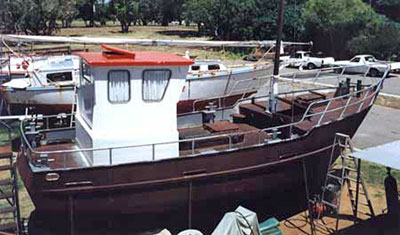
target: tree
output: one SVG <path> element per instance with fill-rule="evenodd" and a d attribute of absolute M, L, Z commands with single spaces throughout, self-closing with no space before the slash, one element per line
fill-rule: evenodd
<path fill-rule="evenodd" d="M 210 13 L 213 11 L 213 0 L 186 0 L 185 3 L 185 10 L 184 17 L 186 21 L 196 23 L 198 27 L 198 31 L 201 33 L 204 29 L 212 29 L 213 27 L 212 23 L 213 23 L 212 17 Z"/>
<path fill-rule="evenodd" d="M 381 59 L 390 59 L 391 57 L 395 57 L 399 58 L 400 54 L 400 25 L 396 23 L 386 20 L 382 24 L 373 27 L 369 27 L 357 36 L 350 41 L 348 46 L 350 53 L 355 54 L 359 54 L 364 53 L 371 54 Z"/>
<path fill-rule="evenodd" d="M 174 20 L 181 20 L 181 16 L 183 11 L 183 6 L 184 0 L 156 0 L 157 3 L 159 11 L 158 13 L 159 17 L 159 21 L 161 21 L 161 25 L 164 26 L 168 26 L 168 23 Z"/>
<path fill-rule="evenodd" d="M 80 0 L 79 3 L 79 7 L 80 17 L 85 21 L 85 25 L 90 27 L 94 27 L 95 25 L 95 19 L 96 5 L 95 7 L 96 0 Z"/>
<path fill-rule="evenodd" d="M 139 17 L 143 24 L 143 25 L 147 25 L 148 23 L 148 22 L 157 20 L 158 10 L 157 6 L 157 1 L 151 0 L 140 0 L 139 3 Z"/>
<path fill-rule="evenodd" d="M 185 0 L 185 19 L 197 23 L 199 31 L 211 33 L 216 38 L 227 40 L 247 40 L 251 39 L 260 40 L 273 39 L 277 31 L 277 20 L 280 1 L 276 0 L 244 0 L 240 1 L 232 0 Z M 304 22 L 302 19 L 302 11 L 306 0 L 287 0 L 285 15 L 283 36 L 284 40 L 297 40 L 303 38 L 304 26 Z"/>
<path fill-rule="evenodd" d="M 71 27 L 72 21 L 78 16 L 79 12 L 77 8 L 77 1 L 65 0 L 60 1 L 61 5 L 60 6 L 60 10 L 59 21 L 60 19 L 62 23 L 62 27 L 67 27 L 65 28 Z"/>
<path fill-rule="evenodd" d="M 61 0 L 16 0 L 5 2 L 3 6 L 7 13 L 8 19 L 10 21 L 9 26 L 13 32 L 18 31 L 22 31 L 27 34 L 44 35 L 49 35 L 53 33 L 58 27 L 56 20 L 59 18 L 61 11 L 59 7 L 61 4 Z"/>
<path fill-rule="evenodd" d="M 113 3 L 114 13 L 117 19 L 120 23 L 122 32 L 127 33 L 132 22 L 137 20 L 139 15 L 138 11 L 139 7 L 139 3 L 137 1 L 131 0 L 114 0 Z"/>
<path fill-rule="evenodd" d="M 357 35 L 369 25 L 377 25 L 383 20 L 372 9 L 371 7 L 360 0 L 337 0 L 333 1 L 329 0 L 309 0 L 306 4 L 303 15 L 306 25 L 306 29 L 311 36 L 312 40 L 316 42 L 326 42 L 319 45 L 322 51 L 328 52 L 332 55 L 340 57 L 346 56 L 346 46 L 347 42 Z"/>
<path fill-rule="evenodd" d="M 373 4 L 373 6 L 376 10 L 378 13 L 383 14 L 389 18 L 398 22 L 400 22 L 400 1 L 398 0 L 375 0 Z"/>

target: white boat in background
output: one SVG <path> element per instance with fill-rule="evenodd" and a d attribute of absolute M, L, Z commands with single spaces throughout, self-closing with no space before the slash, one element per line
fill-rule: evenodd
<path fill-rule="evenodd" d="M 79 59 L 75 56 L 50 56 L 48 57 L 43 57 L 30 64 L 29 72 L 29 76 L 25 78 L 14 79 L 5 83 L 0 87 L 3 97 L 9 106 L 11 114 L 21 114 L 26 112 L 26 108 L 32 108 L 31 112 L 49 114 L 68 113 L 72 111 L 74 99 L 74 88 L 79 76 Z M 231 106 L 241 99 L 256 93 L 258 88 L 262 83 L 261 79 L 272 73 L 272 65 L 266 64 L 243 65 L 238 67 L 230 68 L 217 59 L 212 61 L 198 61 L 191 66 L 178 105 L 177 113 L 181 114 L 193 112 L 205 109 L 212 102 L 215 108 L 222 108 Z"/>
<path fill-rule="evenodd" d="M 25 78 L 12 79 L 11 81 L 4 83 L 0 86 L 0 90 L 2 94 L 2 98 L 6 101 L 12 114 L 18 114 L 25 113 L 27 108 L 32 108 L 34 113 L 39 113 L 50 114 L 62 112 L 71 112 L 74 95 L 74 89 L 79 77 L 79 59 L 77 56 L 69 55 L 67 56 L 56 56 L 40 57 L 34 58 L 31 62 Z"/>
<path fill-rule="evenodd" d="M 217 108 L 222 108 L 232 106 L 240 99 L 249 97 L 250 95 L 255 94 L 260 87 L 261 86 L 266 83 L 267 76 L 272 74 L 272 70 L 273 66 L 269 64 L 257 64 L 245 65 L 234 67 L 229 67 L 219 60 L 209 60 L 205 61 L 195 61 L 195 64 L 191 65 L 186 80 L 186 84 L 181 95 L 178 105 L 178 112 L 179 114 L 202 110 L 211 103 Z"/>
<path fill-rule="evenodd" d="M 13 56 L 5 57 L 1 58 L 0 74 L 7 80 L 18 78 L 23 78 L 29 76 L 29 74 L 36 70 L 40 69 L 48 63 L 49 58 L 54 58 L 65 57 L 63 56 L 23 56 L 19 57 Z"/>

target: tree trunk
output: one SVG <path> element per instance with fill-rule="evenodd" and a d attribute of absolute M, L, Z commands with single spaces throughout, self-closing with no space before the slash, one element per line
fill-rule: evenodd
<path fill-rule="evenodd" d="M 334 42 L 333 33 L 331 29 L 329 32 L 330 43 L 331 45 L 331 55 L 335 57 L 336 59 L 337 55 L 335 52 L 335 47 L 334 43 L 336 42 Z"/>
<path fill-rule="evenodd" d="M 121 29 L 123 33 L 128 33 L 129 31 L 129 24 L 126 22 L 121 22 Z"/>
<path fill-rule="evenodd" d="M 167 18 L 165 17 L 163 17 L 161 26 L 168 26 L 168 22 L 169 23 Z"/>

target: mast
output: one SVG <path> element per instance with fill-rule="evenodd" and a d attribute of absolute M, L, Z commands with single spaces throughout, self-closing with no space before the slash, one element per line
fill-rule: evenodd
<path fill-rule="evenodd" d="M 278 18 L 278 33 L 275 46 L 275 53 L 274 70 L 272 78 L 270 80 L 269 102 L 269 111 L 272 112 L 276 112 L 277 105 L 276 96 L 277 92 L 278 94 L 278 86 L 277 81 L 279 77 L 280 54 L 281 43 L 282 37 L 282 33 L 284 14 L 284 7 L 285 1 L 281 0 L 280 7 L 280 12 Z"/>

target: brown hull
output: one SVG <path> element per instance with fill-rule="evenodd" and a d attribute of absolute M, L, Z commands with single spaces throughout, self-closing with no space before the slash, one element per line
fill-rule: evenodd
<path fill-rule="evenodd" d="M 207 230 L 213 229 L 225 212 L 234 210 L 237 206 L 241 205 L 257 212 L 260 221 L 270 216 L 286 217 L 305 208 L 305 197 L 302 163 L 302 159 L 305 160 L 311 195 L 318 192 L 325 177 L 331 150 L 330 146 L 333 142 L 335 133 L 340 132 L 353 136 L 368 112 L 368 108 L 361 112 L 316 128 L 307 135 L 295 140 L 237 151 L 145 163 L 128 164 L 110 167 L 100 167 L 59 171 L 61 178 L 58 182 L 44 182 L 44 173 L 32 173 L 25 157 L 20 156 L 18 160 L 18 168 L 38 212 L 42 215 L 52 215 L 45 218 L 54 218 L 53 215 L 68 216 L 73 211 L 75 221 L 79 221 L 93 229 L 93 223 L 88 224 L 86 219 L 99 217 L 106 219 L 126 214 L 130 215 L 129 223 L 134 229 L 163 228 L 176 228 L 188 226 L 190 210 L 192 226 Z M 86 182 L 85 185 L 65 186 L 68 182 Z"/>

